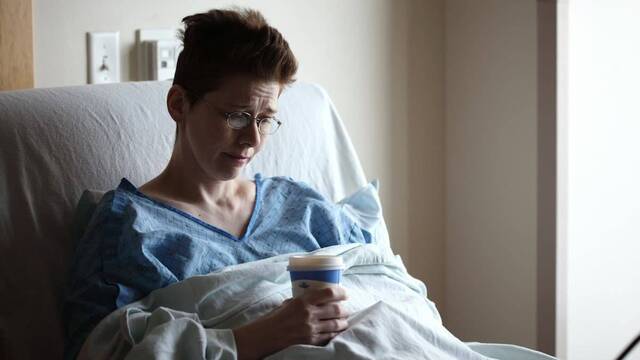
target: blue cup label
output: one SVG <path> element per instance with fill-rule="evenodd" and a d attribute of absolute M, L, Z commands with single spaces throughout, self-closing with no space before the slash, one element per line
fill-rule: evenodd
<path fill-rule="evenodd" d="M 317 289 L 335 286 L 338 286 L 340 283 L 342 271 L 340 268 L 335 270 L 298 271 L 290 271 L 292 286 L 292 292 L 294 297 L 298 297 L 305 293 L 309 289 Z"/>

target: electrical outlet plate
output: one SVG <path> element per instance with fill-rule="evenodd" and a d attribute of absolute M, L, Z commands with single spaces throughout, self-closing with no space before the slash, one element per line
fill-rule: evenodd
<path fill-rule="evenodd" d="M 151 50 L 150 55 L 151 55 L 150 80 L 168 80 L 173 79 L 175 73 L 178 54 L 181 48 L 179 41 L 174 39 L 175 40 L 160 40 L 150 41 Z"/>
<path fill-rule="evenodd" d="M 154 75 L 151 63 L 152 65 L 156 59 L 151 58 L 153 51 L 152 46 L 154 41 L 177 40 L 177 29 L 173 28 L 168 28 L 166 29 L 140 29 L 136 30 L 137 66 L 137 80 L 157 80 Z"/>
<path fill-rule="evenodd" d="M 87 33 L 88 65 L 88 76 L 90 84 L 97 84 L 119 82 L 120 78 L 119 36 L 119 32 L 91 32 Z"/>

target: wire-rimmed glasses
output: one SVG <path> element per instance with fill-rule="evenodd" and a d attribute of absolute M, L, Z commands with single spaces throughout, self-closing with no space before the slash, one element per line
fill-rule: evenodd
<path fill-rule="evenodd" d="M 246 112 L 227 112 L 223 114 L 225 115 L 228 126 L 234 129 L 242 129 L 250 125 L 254 120 L 257 122 L 258 126 L 259 133 L 263 135 L 270 135 L 276 132 L 283 123 L 275 117 L 255 118 L 250 114 Z"/>

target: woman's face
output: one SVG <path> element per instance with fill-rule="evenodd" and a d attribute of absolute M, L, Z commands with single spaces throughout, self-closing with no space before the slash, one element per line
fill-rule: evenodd
<path fill-rule="evenodd" d="M 229 180 L 238 176 L 245 165 L 260 151 L 266 139 L 266 135 L 259 134 L 257 121 L 253 121 L 249 126 L 241 129 L 233 129 L 228 126 L 224 113 L 241 111 L 249 113 L 255 118 L 273 117 L 277 110 L 277 102 L 281 87 L 279 83 L 259 80 L 247 75 L 235 75 L 223 80 L 217 90 L 209 92 L 199 101 L 191 106 L 185 103 L 183 107 L 187 109 L 178 123 L 179 129 L 178 135 L 184 155 L 190 157 L 194 169 L 209 179 L 218 180 Z"/>

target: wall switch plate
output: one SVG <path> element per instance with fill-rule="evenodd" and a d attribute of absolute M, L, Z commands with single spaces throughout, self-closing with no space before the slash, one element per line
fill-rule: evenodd
<path fill-rule="evenodd" d="M 119 32 L 91 32 L 87 33 L 88 65 L 88 76 L 90 84 L 95 84 L 119 82 L 120 78 L 119 36 Z"/>

